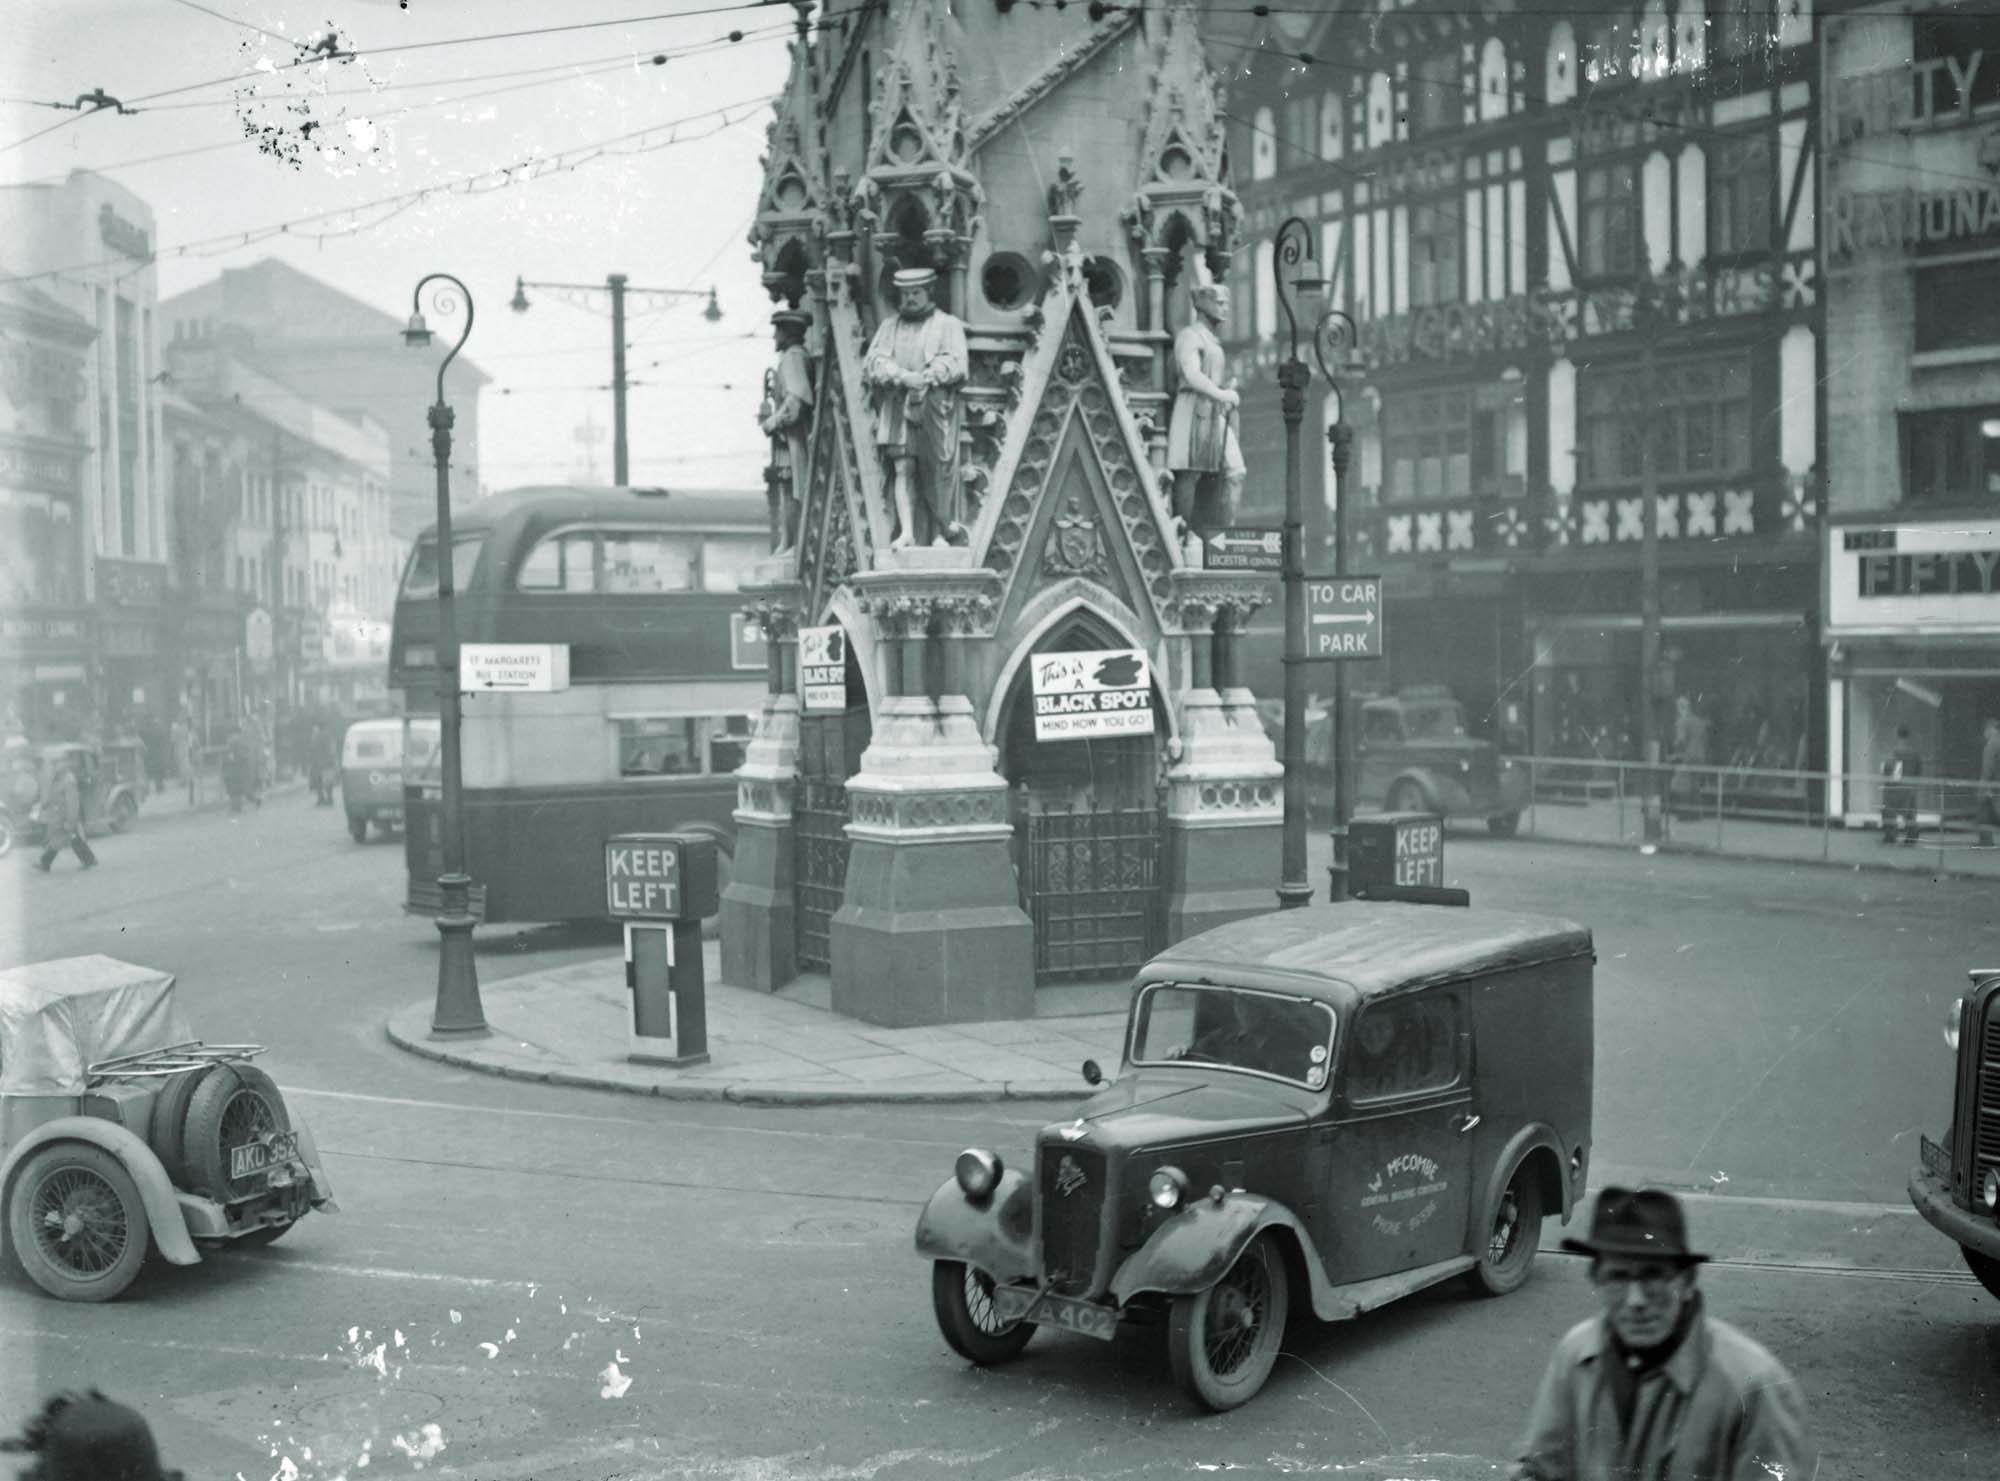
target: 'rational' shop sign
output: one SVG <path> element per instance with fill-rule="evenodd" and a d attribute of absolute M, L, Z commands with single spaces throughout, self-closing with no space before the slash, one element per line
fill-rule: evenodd
<path fill-rule="evenodd" d="M 1154 732 L 1149 666 L 1141 650 L 1100 650 L 1037 655 L 1032 658 L 1032 689 L 1036 741 L 1070 740 L 1109 736 L 1150 734 Z"/>

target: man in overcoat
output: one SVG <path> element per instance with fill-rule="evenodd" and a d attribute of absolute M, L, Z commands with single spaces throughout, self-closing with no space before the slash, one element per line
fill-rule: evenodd
<path fill-rule="evenodd" d="M 50 781 L 49 794 L 41 804 L 41 815 L 46 831 L 45 846 L 34 867 L 45 873 L 50 872 L 55 859 L 64 847 L 71 847 L 83 869 L 95 868 L 97 860 L 85 837 L 80 790 L 77 773 L 82 763 L 76 752 L 64 756 L 56 766 Z"/>
<path fill-rule="evenodd" d="M 1587 1255 L 1603 1313 L 1576 1325 L 1561 1339 L 1544 1376 L 1510 1481 L 1768 1481 L 1814 1475 L 1815 1451 L 1807 1440 L 1800 1387 L 1774 1356 L 1743 1332 L 1708 1315 L 1696 1283 L 1696 1268 L 1709 1257 L 1689 1251 L 1681 1205 L 1665 1190 L 1605 1187 L 1598 1198 L 1587 1239 L 1563 1239 L 1563 1248 Z"/>

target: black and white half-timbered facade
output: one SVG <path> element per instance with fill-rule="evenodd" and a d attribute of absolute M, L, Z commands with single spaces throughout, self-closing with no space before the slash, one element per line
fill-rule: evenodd
<path fill-rule="evenodd" d="M 1650 437 L 1661 567 L 1663 694 L 1687 695 L 1711 723 L 1715 760 L 1784 769 L 1818 764 L 1817 552 L 1823 495 L 1823 306 L 1817 222 L 1818 56 L 1811 0 L 1654 0 L 1642 6 L 1345 0 L 1325 16 L 1272 15 L 1215 41 L 1246 218 L 1234 264 L 1235 324 L 1247 365 L 1243 435 L 1253 474 L 1244 520 L 1277 511 L 1284 486 L 1275 368 L 1288 351 L 1272 273 L 1272 236 L 1290 214 L 1314 222 L 1332 304 L 1356 320 L 1364 363 L 1323 406 L 1355 428 L 1349 566 L 1386 579 L 1388 657 L 1372 684 L 1445 683 L 1464 701 L 1469 723 L 1516 749 L 1554 755 L 1637 756 L 1643 491 Z M 1331 479 L 1323 441 L 1306 448 L 1308 486 L 1327 496 L 1311 527 L 1315 565 L 1329 569 Z"/>

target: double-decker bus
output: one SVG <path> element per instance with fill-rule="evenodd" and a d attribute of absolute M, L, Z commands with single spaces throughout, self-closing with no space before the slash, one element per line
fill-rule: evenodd
<path fill-rule="evenodd" d="M 726 881 L 734 848 L 735 768 L 741 763 L 767 683 L 759 636 L 737 616 L 739 582 L 768 549 L 767 509 L 762 493 L 536 487 L 497 494 L 454 513 L 451 563 L 457 637 L 461 643 L 567 644 L 570 686 L 554 693 L 475 692 L 463 696 L 461 746 L 465 845 L 476 913 L 489 923 L 595 918 L 603 914 L 602 843 L 609 834 L 686 829 L 715 836 Z M 405 701 L 405 909 L 435 915 L 442 862 L 442 796 L 438 748 L 437 590 L 440 555 L 434 526 L 420 535 L 405 566 L 391 636 L 390 681 Z"/>

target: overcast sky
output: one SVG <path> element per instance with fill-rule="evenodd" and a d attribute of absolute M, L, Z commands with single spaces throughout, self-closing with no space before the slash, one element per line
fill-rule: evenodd
<path fill-rule="evenodd" d="M 631 300 L 627 333 L 632 482 L 760 488 L 765 446 L 754 422 L 762 373 L 771 356 L 767 300 L 747 244 L 771 95 L 784 85 L 789 6 L 696 0 L 0 0 L 0 181 L 59 180 L 73 167 L 101 171 L 148 199 L 157 216 L 162 298 L 212 280 L 221 270 L 276 256 L 400 318 L 422 273 L 449 270 L 470 285 L 478 316 L 464 354 L 493 377 L 481 404 L 483 480 L 494 489 L 581 473 L 586 418 L 597 423 L 597 472 L 611 480 L 609 296 L 571 306 L 544 292 L 526 315 L 508 311 L 515 277 L 596 284 L 622 271 L 635 287 L 716 288 L 726 317 L 706 323 L 700 299 Z M 602 142 L 613 153 L 532 179 L 486 174 L 477 193 L 442 186 L 531 161 L 571 164 Z M 140 109 L 132 115 L 57 111 L 43 105 L 100 89 Z M 355 60 L 288 67 L 330 23 Z M 290 223 L 276 239 L 245 244 L 242 237 Z M 432 186 L 439 192 L 415 203 L 394 200 Z M 684 118 L 677 143 L 663 126 Z"/>

